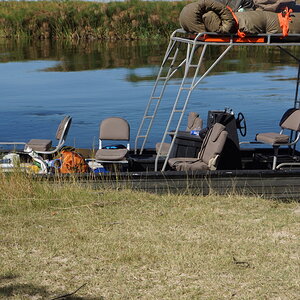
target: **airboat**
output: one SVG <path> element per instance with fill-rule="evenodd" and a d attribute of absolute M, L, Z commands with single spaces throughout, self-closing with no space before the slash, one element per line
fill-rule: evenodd
<path fill-rule="evenodd" d="M 213 193 L 222 194 L 233 193 L 285 199 L 300 199 L 300 154 L 297 148 L 300 129 L 300 102 L 298 98 L 300 75 L 300 60 L 291 50 L 300 45 L 300 34 L 292 34 L 284 38 L 279 34 L 260 34 L 253 36 L 240 37 L 234 34 L 220 35 L 213 32 L 204 32 L 193 35 L 181 29 L 177 29 L 171 35 L 170 40 L 136 136 L 133 150 L 128 145 L 103 147 L 102 140 L 129 140 L 129 128 L 124 119 L 115 117 L 104 120 L 100 127 L 99 140 L 99 149 L 95 152 L 88 149 L 76 149 L 86 160 L 93 172 L 76 174 L 63 174 L 65 178 L 76 176 L 82 182 L 88 182 L 97 187 L 105 186 L 122 187 L 158 193 L 183 193 L 187 192 L 202 195 Z M 256 141 L 240 142 L 239 135 L 245 136 L 247 128 L 243 111 L 235 115 L 232 109 L 226 108 L 207 112 L 207 124 L 182 130 L 190 97 L 195 91 L 200 89 L 199 85 L 232 48 L 241 46 L 246 47 L 277 47 L 296 61 L 298 65 L 294 102 L 287 110 L 282 112 L 282 119 L 278 121 L 278 133 L 261 133 L 256 136 Z M 156 118 L 170 80 L 178 73 L 182 74 L 176 96 L 172 101 L 170 114 L 163 132 L 162 139 L 150 148 L 145 147 Z M 42 165 L 43 174 L 35 174 L 34 176 L 55 180 L 56 175 L 49 171 L 49 165 L 45 164 L 45 156 L 52 155 L 52 151 L 41 148 L 37 151 L 33 150 L 37 145 L 28 146 L 23 156 L 30 157 Z M 204 68 L 203 63 L 209 46 L 221 47 L 222 52 L 209 67 Z M 58 138 L 60 147 L 64 142 L 71 122 L 69 117 L 61 126 Z M 197 115 L 191 122 L 197 121 Z M 38 144 L 38 140 L 32 142 Z"/>

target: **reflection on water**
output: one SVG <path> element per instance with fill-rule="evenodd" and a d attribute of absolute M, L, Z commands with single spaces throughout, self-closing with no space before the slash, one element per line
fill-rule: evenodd
<path fill-rule="evenodd" d="M 130 122 L 133 141 L 167 45 L 167 42 L 131 42 L 74 44 L 43 41 L 37 43 L 29 42 L 1 41 L 0 46 L 0 79 L 2 99 L 0 103 L 0 123 L 1 131 L 0 140 L 26 141 L 31 138 L 50 138 L 55 135 L 56 128 L 63 115 L 70 114 L 73 118 L 73 122 L 67 144 L 74 146 L 87 147 L 97 144 L 98 126 L 100 120 L 113 115 L 124 117 Z M 255 133 L 262 130 L 272 130 L 277 129 L 278 120 L 285 109 L 293 105 L 294 91 L 294 80 L 298 69 L 294 60 L 276 48 L 250 47 L 241 47 L 228 53 L 226 57 L 215 69 L 211 76 L 207 77 L 192 95 L 188 109 L 199 112 L 205 120 L 208 111 L 230 107 L 236 112 L 242 111 L 247 118 L 249 131 L 247 138 L 252 139 Z M 150 141 L 151 145 L 158 140 L 169 114 L 182 74 L 178 73 L 170 82 L 156 122 Z M 204 68 L 205 70 L 220 53 L 222 47 L 210 47 L 209 56 L 205 61 Z M 294 54 L 299 55 L 299 50 L 293 49 Z"/>
<path fill-rule="evenodd" d="M 162 54 L 165 50 L 166 46 L 166 42 L 162 42 L 150 43 L 146 41 L 139 43 L 135 41 L 109 42 L 100 41 L 102 42 L 77 43 L 49 41 L 4 41 L 0 42 L 0 62 L 24 61 L 39 60 L 44 60 L 57 61 L 54 65 L 45 68 L 43 71 L 62 72 L 83 71 L 88 70 L 107 69 L 124 67 L 133 69 L 139 67 L 160 64 Z"/>
<path fill-rule="evenodd" d="M 44 60 L 57 61 L 54 65 L 45 68 L 43 71 L 64 72 L 117 68 L 127 68 L 133 70 L 143 67 L 160 66 L 164 52 L 167 46 L 167 41 L 153 42 L 145 41 L 141 42 L 133 41 L 105 42 L 105 41 L 90 43 L 78 42 L 76 43 L 51 41 L 47 40 L 43 41 L 20 41 L 2 40 L 0 43 L 0 62 L 17 62 L 37 60 Z M 215 73 L 236 71 L 241 72 L 267 71 L 271 69 L 296 63 L 293 59 L 275 47 L 241 47 L 234 48 L 227 54 L 225 59 L 221 65 L 217 65 L 215 69 Z M 207 52 L 208 54 L 205 60 L 204 66 L 209 66 L 213 61 L 213 59 L 219 56 L 224 47 L 209 47 Z M 138 81 L 140 77 L 133 71 L 127 80 Z M 154 79 L 156 75 L 156 68 L 152 76 L 140 79 L 150 80 Z M 290 47 L 294 54 L 299 54 L 300 50 L 295 47 Z"/>

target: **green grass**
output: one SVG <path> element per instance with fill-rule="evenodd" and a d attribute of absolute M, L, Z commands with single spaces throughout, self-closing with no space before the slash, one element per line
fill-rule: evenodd
<path fill-rule="evenodd" d="M 1 37 L 48 39 L 78 39 L 82 40 L 107 39 L 114 40 L 123 39 L 128 40 L 145 39 L 149 38 L 153 39 L 169 37 L 171 32 L 179 27 L 178 17 L 180 12 L 186 3 L 181 1 L 175 2 L 156 1 L 152 2 L 134 0 L 132 1 L 104 3 L 77 1 L 35 1 L 31 2 L 9 1 L 0 3 L 0 29 Z"/>
<path fill-rule="evenodd" d="M 68 184 L 55 184 L 34 182 L 25 176 L 17 174 L 11 177 L 1 176 L 0 191 L 0 299 L 51 299 L 61 295 L 71 293 L 83 285 L 73 296 L 65 299 L 271 299 L 298 299 L 300 292 L 299 236 L 300 204 L 295 202 L 283 202 L 238 196 L 216 196 L 200 197 L 189 195 L 158 195 L 126 190 L 96 190 L 79 184 L 75 181 Z"/>

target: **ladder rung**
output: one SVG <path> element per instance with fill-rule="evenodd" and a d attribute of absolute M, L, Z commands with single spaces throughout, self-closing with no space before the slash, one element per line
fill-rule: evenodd
<path fill-rule="evenodd" d="M 154 100 L 154 99 L 158 99 L 157 100 L 161 99 L 161 97 L 152 97 L 150 98 Z"/>
<path fill-rule="evenodd" d="M 157 79 L 160 79 L 163 80 L 161 79 L 165 80 L 168 78 L 166 77 L 160 77 Z"/>
<path fill-rule="evenodd" d="M 144 119 L 152 119 L 154 116 L 153 115 L 149 116 L 151 115 L 147 116 L 144 116 Z"/>
<path fill-rule="evenodd" d="M 194 67 L 195 68 L 199 66 L 197 65 L 192 65 L 191 63 L 190 67 Z"/>
<path fill-rule="evenodd" d="M 168 57 L 168 60 L 173 60 L 174 58 L 174 56 L 170 57 Z"/>
<path fill-rule="evenodd" d="M 176 109 L 178 110 L 174 110 L 174 112 L 178 112 L 182 113 L 184 111 L 182 110 Z"/>
<path fill-rule="evenodd" d="M 169 135 L 175 135 L 175 131 L 169 131 L 171 132 L 165 132 Z"/>
<path fill-rule="evenodd" d="M 191 88 L 181 87 L 182 90 L 191 90 Z"/>
<path fill-rule="evenodd" d="M 137 138 L 145 138 L 147 136 L 145 135 L 138 135 Z"/>

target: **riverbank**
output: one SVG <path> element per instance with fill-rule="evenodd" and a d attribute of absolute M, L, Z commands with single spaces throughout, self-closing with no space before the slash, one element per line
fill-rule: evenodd
<path fill-rule="evenodd" d="M 104 3 L 94 2 L 72 1 L 36 1 L 32 2 L 26 1 L 5 1 L 0 3 L 0 37 L 9 38 L 59 39 L 92 40 L 128 40 L 168 38 L 171 32 L 180 26 L 178 19 L 180 12 L 187 2 L 171 2 L 165 1 L 161 2 L 157 1 L 153 2 L 134 0 L 131 1 Z"/>
<path fill-rule="evenodd" d="M 0 299 L 51 299 L 77 291 L 71 298 L 90 300 L 101 299 L 258 299 L 296 299 L 299 294 L 299 228 L 300 208 L 297 202 L 287 203 L 253 197 L 229 196 L 158 195 L 139 192 L 96 189 L 81 186 L 75 181 L 64 185 L 33 181 L 19 173 L 11 177 L 0 174 L 0 279 Z"/>

